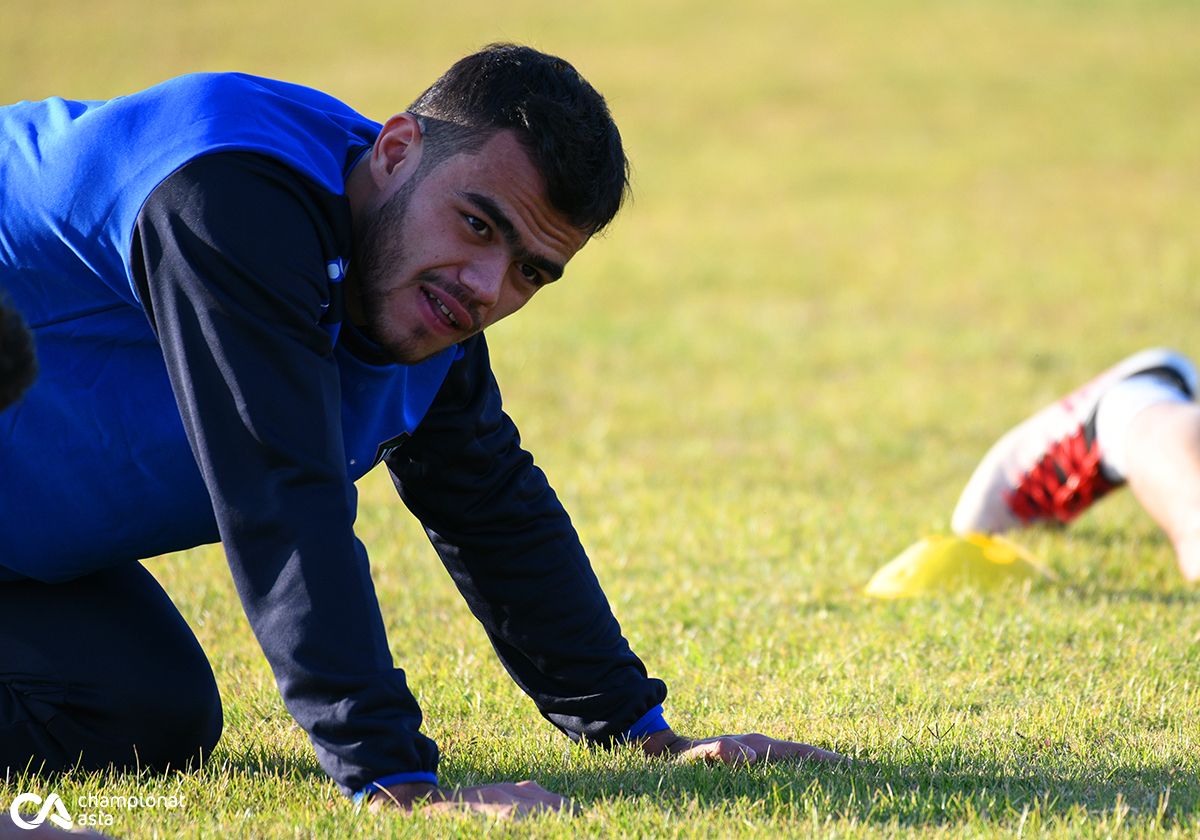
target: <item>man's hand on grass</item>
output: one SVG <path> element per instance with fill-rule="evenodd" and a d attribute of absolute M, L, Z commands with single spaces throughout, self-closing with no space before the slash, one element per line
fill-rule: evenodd
<path fill-rule="evenodd" d="M 448 790 L 428 784 L 406 784 L 394 785 L 376 793 L 370 800 L 371 811 L 377 811 L 391 807 L 428 814 L 463 812 L 474 812 L 502 818 L 519 818 L 542 812 L 555 812 L 572 809 L 571 801 L 542 787 L 532 780 L 515 783 L 502 783 Z M 726 735 L 704 739 L 683 738 L 666 728 L 641 739 L 641 746 L 648 755 L 673 757 L 679 760 L 700 760 L 733 765 L 800 760 L 840 763 L 849 761 L 845 756 L 806 744 L 775 739 L 760 734 Z"/>
<path fill-rule="evenodd" d="M 475 812 L 504 819 L 519 818 L 542 812 L 554 812 L 571 809 L 570 800 L 546 790 L 536 783 L 529 780 L 515 783 L 502 783 L 447 790 L 428 784 L 402 784 L 389 787 L 371 796 L 370 807 L 373 812 L 389 807 L 429 814 L 460 812 Z"/>
<path fill-rule="evenodd" d="M 668 756 L 683 760 L 700 760 L 734 765 L 795 760 L 807 760 L 836 763 L 848 762 L 847 757 L 803 743 L 774 739 L 760 734 L 726 735 L 703 739 L 692 739 L 679 736 L 668 728 L 645 737 L 641 742 L 643 750 L 650 756 Z"/>

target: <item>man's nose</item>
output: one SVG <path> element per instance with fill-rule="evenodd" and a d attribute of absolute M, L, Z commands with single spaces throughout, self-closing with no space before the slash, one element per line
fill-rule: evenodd
<path fill-rule="evenodd" d="M 477 303 L 483 306 L 491 306 L 498 301 L 508 265 L 507 259 L 503 260 L 495 258 L 476 260 L 467 265 L 460 274 L 460 279 Z"/>

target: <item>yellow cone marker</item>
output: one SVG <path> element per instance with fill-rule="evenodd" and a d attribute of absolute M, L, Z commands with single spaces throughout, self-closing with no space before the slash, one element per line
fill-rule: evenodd
<path fill-rule="evenodd" d="M 876 573 L 865 588 L 865 595 L 883 599 L 893 599 L 970 588 L 985 590 L 1020 580 L 1054 577 L 1029 552 L 1012 542 L 999 537 L 980 534 L 970 534 L 964 537 L 937 535 L 927 536 L 909 547 Z"/>

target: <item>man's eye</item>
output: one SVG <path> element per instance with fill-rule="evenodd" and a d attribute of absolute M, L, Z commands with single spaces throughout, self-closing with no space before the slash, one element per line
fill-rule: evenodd
<path fill-rule="evenodd" d="M 488 224 L 478 217 L 468 214 L 463 214 L 468 224 L 476 233 L 485 234 L 488 232 L 489 228 Z"/>
<path fill-rule="evenodd" d="M 542 277 L 540 272 L 534 267 L 528 264 L 522 264 L 518 267 L 525 280 L 538 286 L 542 285 Z"/>

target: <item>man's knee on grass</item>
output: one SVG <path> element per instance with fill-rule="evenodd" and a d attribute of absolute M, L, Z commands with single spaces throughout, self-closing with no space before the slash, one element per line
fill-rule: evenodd
<path fill-rule="evenodd" d="M 112 681 L 49 679 L 45 676 L 6 679 L 4 687 L 14 702 L 10 711 L 21 709 L 20 719 L 0 721 L 0 731 L 7 729 L 24 734 L 7 743 L 0 743 L 0 769 L 49 773 L 71 769 L 163 772 L 195 768 L 212 753 L 224 727 L 221 700 L 208 663 L 202 656 L 183 656 L 167 663 L 148 657 L 119 673 L 114 669 Z"/>
<path fill-rule="evenodd" d="M 210 667 L 206 659 L 200 656 L 195 661 L 163 663 L 161 668 L 147 668 L 140 684 L 119 687 L 121 698 L 113 707 L 120 710 L 114 723 L 125 735 L 131 749 L 126 765 L 157 770 L 184 769 L 197 766 L 200 761 L 208 758 L 219 739 L 223 728 L 223 713 L 221 699 Z"/>

